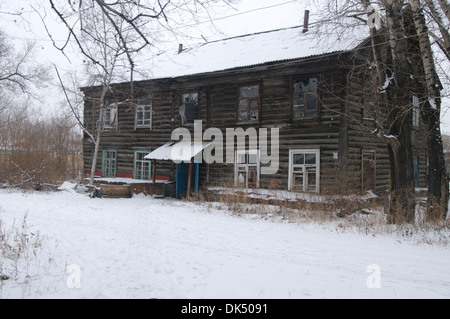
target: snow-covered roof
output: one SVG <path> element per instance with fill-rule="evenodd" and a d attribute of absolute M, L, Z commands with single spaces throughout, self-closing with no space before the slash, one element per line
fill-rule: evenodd
<path fill-rule="evenodd" d="M 162 160 L 178 162 L 190 162 L 192 158 L 201 152 L 212 143 L 207 142 L 197 143 L 186 142 L 184 141 L 178 142 L 172 141 L 155 150 L 146 156 L 145 155 L 145 159 L 158 160 Z"/>
<path fill-rule="evenodd" d="M 152 58 L 150 62 L 153 79 L 162 78 L 169 78 L 222 71 L 242 67 L 258 65 L 273 62 L 298 59 L 345 51 L 352 50 L 363 41 L 366 35 L 362 33 L 346 40 L 335 38 L 331 36 L 324 38 L 310 31 L 303 33 L 302 27 L 288 28 L 235 37 L 186 47 L 180 55 L 175 49 L 169 53 L 159 54 Z"/>

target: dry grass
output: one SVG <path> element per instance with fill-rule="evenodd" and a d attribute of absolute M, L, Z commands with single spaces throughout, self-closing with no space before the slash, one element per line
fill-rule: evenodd
<path fill-rule="evenodd" d="M 384 199 L 351 195 L 333 195 L 329 194 L 320 196 L 321 201 L 313 200 L 274 200 L 279 192 L 275 186 L 264 193 L 270 195 L 267 199 L 259 197 L 256 199 L 252 190 L 236 189 L 231 181 L 224 181 L 221 186 L 222 191 L 213 193 L 205 189 L 199 196 L 199 201 L 211 208 L 223 209 L 234 215 L 241 216 L 254 216 L 251 218 L 259 218 L 283 222 L 303 224 L 308 223 L 325 224 L 339 232 L 354 232 L 365 235 L 375 236 L 392 235 L 400 241 L 405 240 L 420 244 L 436 244 L 446 246 L 450 241 L 450 220 L 429 221 L 424 217 L 426 209 L 420 202 L 416 206 L 416 217 L 414 223 L 400 222 L 394 224 L 390 223 L 384 212 Z"/>
<path fill-rule="evenodd" d="M 18 223 L 15 222 L 7 228 L 3 224 L 0 217 L 0 289 L 4 281 L 9 280 L 26 284 L 32 279 L 42 273 L 49 270 L 53 266 L 52 250 L 49 242 L 47 238 L 41 235 L 39 231 L 32 231 L 27 221 L 27 214 L 25 214 L 22 220 Z"/>

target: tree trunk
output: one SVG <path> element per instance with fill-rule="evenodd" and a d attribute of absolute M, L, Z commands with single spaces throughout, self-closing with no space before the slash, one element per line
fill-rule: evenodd
<path fill-rule="evenodd" d="M 413 11 L 415 28 L 418 36 L 424 70 L 427 89 L 427 101 L 424 106 L 422 113 L 427 121 L 428 135 L 429 175 L 428 195 L 427 204 L 427 217 L 432 220 L 441 219 L 445 218 L 448 204 L 448 185 L 443 148 L 442 137 L 440 129 L 440 110 L 441 104 L 440 89 L 441 85 L 435 67 L 433 54 L 426 24 L 419 0 L 410 0 L 411 6 Z"/>
<path fill-rule="evenodd" d="M 390 133 L 398 138 L 389 145 L 391 180 L 391 194 L 389 215 L 388 218 L 389 222 L 396 223 L 406 222 L 410 223 L 414 221 L 415 211 L 414 183 L 413 164 L 413 157 L 411 135 L 411 115 L 409 110 L 410 92 L 411 80 L 409 74 L 411 74 L 409 62 L 406 53 L 408 52 L 406 32 L 403 24 L 402 9 L 403 1 L 394 1 L 390 4 L 386 3 L 386 10 L 387 26 L 389 34 L 389 41 L 392 61 L 391 68 L 394 78 L 394 82 L 386 89 L 389 113 L 389 120 L 391 127 Z"/>
<path fill-rule="evenodd" d="M 394 142 L 389 145 L 391 188 L 390 201 L 388 215 L 388 222 L 396 224 L 406 223 L 410 223 L 414 222 L 415 216 L 415 204 L 414 181 L 412 158 L 412 147 L 410 129 L 409 121 L 400 121 L 396 121 L 394 130 L 399 134 Z"/>
<path fill-rule="evenodd" d="M 91 174 L 90 175 L 89 185 L 93 186 L 94 185 L 94 181 L 99 150 L 101 139 L 102 126 L 103 114 L 103 106 L 100 110 L 99 120 L 98 120 L 97 124 L 94 147 L 94 152 L 92 156 Z"/>
<path fill-rule="evenodd" d="M 89 185 L 94 186 L 94 181 L 97 162 L 101 139 L 101 135 L 103 130 L 103 122 L 105 106 L 105 100 L 109 85 L 109 80 L 108 82 L 104 81 L 104 83 L 102 91 L 100 100 L 99 115 L 96 128 L 95 129 L 95 134 L 94 153 L 92 156 L 91 174 L 90 177 Z"/>
<path fill-rule="evenodd" d="M 450 22 L 450 7 L 449 3 L 445 0 L 438 0 L 440 6 L 444 13 Z"/>

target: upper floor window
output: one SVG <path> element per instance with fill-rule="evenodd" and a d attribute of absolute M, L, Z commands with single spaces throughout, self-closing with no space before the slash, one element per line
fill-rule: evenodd
<path fill-rule="evenodd" d="M 293 80 L 293 119 L 313 118 L 318 116 L 318 79 L 314 77 L 301 80 Z"/>
<path fill-rule="evenodd" d="M 239 88 L 238 97 L 238 121 L 244 122 L 247 121 L 256 121 L 259 119 L 260 101 L 260 90 L 258 85 L 253 86 L 247 86 Z"/>
<path fill-rule="evenodd" d="M 182 101 L 183 103 L 180 109 L 180 113 L 182 124 L 193 124 L 196 119 L 197 121 L 198 117 L 198 93 L 187 93 L 189 94 L 184 94 L 182 97 Z"/>
<path fill-rule="evenodd" d="M 105 99 L 105 104 L 106 106 L 104 110 L 103 119 L 103 127 L 106 129 L 117 129 L 118 121 L 118 103 L 112 102 L 114 103 L 110 103 L 110 101 L 106 100 Z"/>
<path fill-rule="evenodd" d="M 136 115 L 135 122 L 136 129 L 137 128 L 151 128 L 152 124 L 152 101 L 150 97 L 141 97 L 137 99 Z"/>

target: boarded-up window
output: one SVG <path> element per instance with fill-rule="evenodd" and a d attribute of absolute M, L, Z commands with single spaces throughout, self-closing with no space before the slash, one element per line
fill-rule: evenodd
<path fill-rule="evenodd" d="M 313 118 L 318 116 L 318 78 L 307 78 L 309 79 L 298 80 L 294 80 L 293 87 L 293 119 Z"/>
<path fill-rule="evenodd" d="M 259 119 L 260 99 L 259 86 L 257 85 L 255 86 L 250 86 L 240 87 L 238 95 L 238 121 L 242 122 L 247 121 L 256 121 Z"/>
<path fill-rule="evenodd" d="M 191 93 L 187 94 L 184 94 L 182 98 L 183 100 L 183 104 L 180 109 L 180 113 L 181 119 L 183 124 L 193 124 L 196 119 L 197 121 L 198 117 L 198 93 Z"/>

